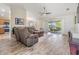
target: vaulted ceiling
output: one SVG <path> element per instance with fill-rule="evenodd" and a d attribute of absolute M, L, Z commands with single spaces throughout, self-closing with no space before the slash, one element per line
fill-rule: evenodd
<path fill-rule="evenodd" d="M 77 8 L 77 3 L 48 3 L 46 4 L 41 4 L 41 5 L 46 7 L 48 11 L 50 11 L 52 14 L 53 15 L 59 16 L 65 14 L 72 12 L 70 13 L 75 12 L 76 12 Z"/>
<path fill-rule="evenodd" d="M 26 9 L 26 12 L 28 10 L 37 15 L 40 15 L 40 13 L 38 12 L 42 11 L 43 7 L 46 7 L 47 11 L 51 12 L 53 14 L 48 15 L 52 17 L 55 16 L 61 16 L 65 14 L 74 13 L 77 11 L 77 5 L 79 4 L 75 3 L 8 3 L 10 4 L 5 4 L 11 7 L 14 7 L 12 6 L 17 7 L 18 7 Z M 4 8 L 5 10 L 5 7 Z"/>
<path fill-rule="evenodd" d="M 76 12 L 77 6 L 79 4 L 75 3 L 28 3 L 20 4 L 16 3 L 18 4 L 8 4 L 11 6 L 15 6 L 16 8 L 16 6 L 20 7 L 25 8 L 25 9 L 35 13 L 39 14 L 40 11 L 42 11 L 43 7 L 46 7 L 47 11 L 51 12 L 52 14 L 50 15 L 55 16 L 57 16 L 69 13 L 72 12 L 70 13 L 75 12 Z"/>

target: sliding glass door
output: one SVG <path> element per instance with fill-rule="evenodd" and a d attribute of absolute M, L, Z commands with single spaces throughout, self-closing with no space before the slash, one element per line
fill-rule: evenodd
<path fill-rule="evenodd" d="M 61 23 L 63 23 L 59 20 L 57 21 L 52 21 L 48 22 L 48 27 L 49 25 L 50 32 L 57 33 L 59 33 L 61 30 Z"/>

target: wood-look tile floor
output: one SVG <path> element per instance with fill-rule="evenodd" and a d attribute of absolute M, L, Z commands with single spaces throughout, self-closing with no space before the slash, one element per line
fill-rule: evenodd
<path fill-rule="evenodd" d="M 39 38 L 39 42 L 35 44 L 35 45 L 31 47 L 27 47 L 19 42 L 18 43 L 14 37 L 12 37 L 11 40 L 5 39 L 0 40 L 0 55 L 69 55 L 70 53 L 69 45 L 67 36 L 63 36 L 59 34 L 45 34 L 44 36 Z"/>
<path fill-rule="evenodd" d="M 7 38 L 8 40 L 9 38 L 9 33 L 3 33 L 5 34 L 0 34 L 0 40 L 3 39 Z"/>

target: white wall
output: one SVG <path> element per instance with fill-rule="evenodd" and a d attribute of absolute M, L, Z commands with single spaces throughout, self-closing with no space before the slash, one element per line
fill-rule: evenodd
<path fill-rule="evenodd" d="M 76 33 L 79 33 L 79 22 L 78 24 L 79 18 L 79 5 L 78 3 L 77 9 L 77 13 L 76 16 L 77 14 L 76 22 L 76 26 L 75 24 L 76 28 L 75 26 L 76 30 Z"/>
<path fill-rule="evenodd" d="M 30 26 L 29 23 L 32 22 L 33 26 L 35 26 L 38 30 L 40 26 L 39 24 L 40 22 L 38 15 L 33 12 L 29 10 L 26 10 L 26 20 L 27 18 L 26 25 L 27 27 Z"/>
<path fill-rule="evenodd" d="M 63 32 L 66 33 L 69 31 L 74 31 L 74 27 L 75 23 L 74 25 L 75 20 L 73 19 L 75 19 L 75 15 L 67 15 L 62 17 L 63 23 Z"/>
<path fill-rule="evenodd" d="M 19 27 L 24 26 L 24 27 L 27 26 L 28 28 L 29 24 L 29 21 L 32 21 L 35 27 L 38 29 L 39 25 L 38 22 L 39 24 L 39 19 L 37 14 L 34 12 L 30 11 L 30 10 L 19 7 L 17 7 L 11 6 L 11 21 L 12 27 L 17 26 L 15 27 L 21 26 Z M 24 25 L 16 25 L 15 22 L 15 17 L 20 17 L 24 19 Z"/>
<path fill-rule="evenodd" d="M 23 17 L 25 20 L 25 22 L 24 26 L 29 26 L 29 21 L 33 21 L 35 26 L 35 27 L 39 29 L 40 28 L 48 29 L 48 27 L 46 26 L 48 26 L 47 22 L 49 22 L 46 20 L 50 20 L 45 18 L 44 20 L 44 18 L 40 18 L 35 10 L 32 11 L 33 8 L 30 8 L 35 6 L 27 7 L 26 7 L 25 6 L 26 10 L 22 8 L 16 7 L 17 8 L 13 7 L 11 8 L 12 12 L 11 17 L 12 15 L 12 27 L 15 26 L 16 26 L 14 22 L 15 22 L 14 19 L 14 17 L 19 16 L 19 17 Z M 68 32 L 70 30 L 74 30 L 74 19 L 76 11 L 76 5 L 74 4 L 69 4 L 67 5 L 66 3 L 65 8 L 63 4 L 63 7 L 58 5 L 56 6 L 58 7 L 54 6 L 55 7 L 51 9 L 49 4 L 48 10 L 51 11 L 52 13 L 52 14 L 54 13 L 52 12 L 57 13 L 55 16 L 59 19 L 57 20 L 62 20 L 62 32 L 65 33 L 63 32 Z M 67 9 L 69 5 L 70 10 L 71 11 L 66 11 L 66 7 Z M 56 8 L 55 12 L 52 10 L 55 8 Z M 53 15 L 52 16 L 52 21 L 53 19 Z M 60 7 L 62 8 L 57 8 Z M 60 11 L 58 10 L 61 9 Z M 63 9 L 63 13 L 62 11 Z M 52 7 L 52 6 L 51 5 L 51 7 Z M 49 9 L 50 9 L 51 10 L 49 10 Z M 38 13 L 39 13 L 39 12 L 38 11 Z M 60 15 L 60 13 L 61 13 L 61 14 Z M 71 13 L 71 14 L 70 15 L 70 13 Z M 66 14 L 66 15 L 65 16 L 65 14 Z M 58 16 L 56 16 L 56 15 L 57 15 Z M 59 17 L 60 18 L 58 18 L 58 17 Z"/>
<path fill-rule="evenodd" d="M 71 14 L 69 14 L 61 16 L 55 18 L 49 19 L 51 18 L 46 19 L 48 18 L 41 18 L 40 21 L 40 27 L 44 28 L 44 30 L 49 30 L 48 25 L 48 21 L 52 21 L 53 19 L 53 21 L 60 20 L 62 21 L 62 28 L 61 32 L 63 33 L 67 33 L 69 31 L 73 31 L 74 33 L 75 29 L 75 13 Z"/>
<path fill-rule="evenodd" d="M 55 18 L 59 18 L 57 20 L 61 20 L 62 21 L 62 33 L 67 33 L 68 31 L 72 31 L 75 32 L 75 24 L 74 23 L 75 23 L 75 16 L 76 16 L 76 12 L 77 12 L 77 4 L 74 4 L 72 3 L 72 4 L 63 4 L 63 5 L 62 4 L 55 4 L 55 6 L 53 5 L 54 7 L 52 8 L 52 6 L 51 6 L 51 8 L 50 8 L 50 5 L 52 5 L 52 4 L 46 4 L 46 6 L 49 11 L 52 12 L 52 15 L 51 15 L 51 20 L 56 20 Z M 68 11 L 66 10 L 68 8 L 70 9 Z M 61 5 L 61 6 L 60 5 Z M 57 6 L 57 7 L 56 7 Z M 55 17 L 54 16 L 55 16 Z M 54 17 L 54 18 L 53 18 Z M 49 19 L 48 19 L 49 20 Z M 43 23 L 43 22 L 42 22 Z M 46 26 L 46 25 L 45 25 Z"/>
<path fill-rule="evenodd" d="M 79 33 L 79 24 L 78 23 L 74 26 L 76 26 L 75 29 L 76 27 L 76 31 L 74 32 Z"/>
<path fill-rule="evenodd" d="M 25 26 L 26 18 L 26 10 L 20 7 L 11 7 L 11 20 L 12 24 L 11 22 L 12 26 L 12 27 L 17 26 Z M 19 17 L 24 19 L 24 25 L 16 25 L 15 22 L 15 17 Z"/>

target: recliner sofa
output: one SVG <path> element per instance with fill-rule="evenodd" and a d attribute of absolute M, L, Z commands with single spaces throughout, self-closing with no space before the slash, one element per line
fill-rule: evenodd
<path fill-rule="evenodd" d="M 36 34 L 30 34 L 32 33 L 28 32 L 28 29 L 24 27 L 23 28 L 21 27 L 14 27 L 14 33 L 16 37 L 16 40 L 19 41 L 25 45 L 29 47 L 34 45 L 34 44 L 38 42 L 38 35 Z"/>

